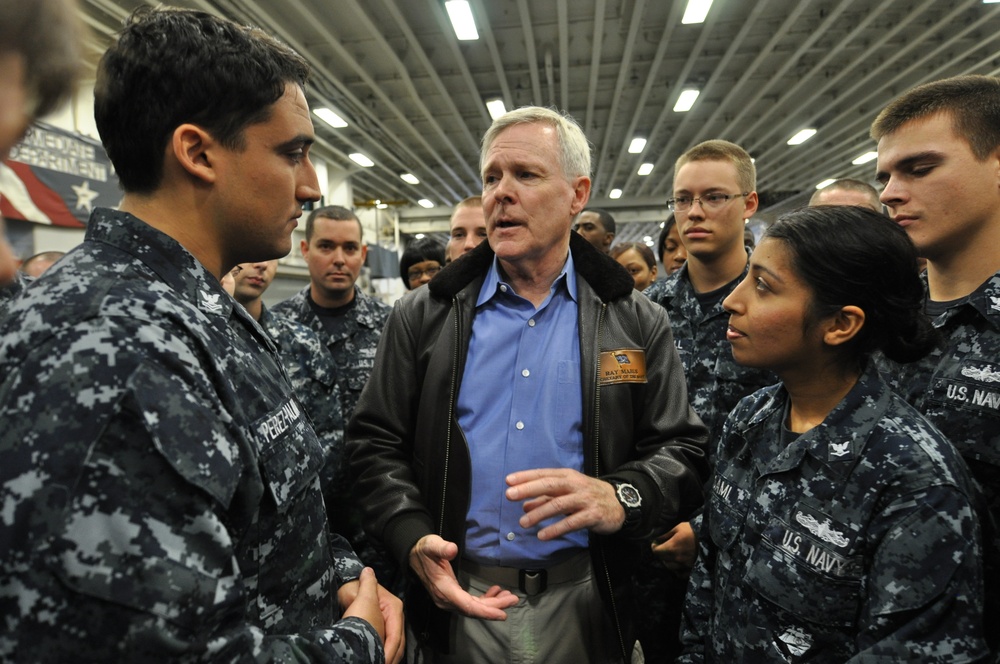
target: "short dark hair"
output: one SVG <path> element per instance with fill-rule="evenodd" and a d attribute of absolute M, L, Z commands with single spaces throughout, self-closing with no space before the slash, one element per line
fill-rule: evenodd
<path fill-rule="evenodd" d="M 670 214 L 665 221 L 658 237 L 656 248 L 657 256 L 661 264 L 662 264 L 666 267 L 664 260 L 664 244 L 671 230 L 676 224 L 676 219 L 673 213 Z"/>
<path fill-rule="evenodd" d="M 0 1 L 0 52 L 14 52 L 23 56 L 25 65 L 24 85 L 27 91 L 30 117 L 35 118 L 50 113 L 72 93 L 82 62 L 82 32 L 76 3 L 69 0 Z"/>
<path fill-rule="evenodd" d="M 357 222 L 359 230 L 359 239 L 363 240 L 363 228 L 360 221 L 356 215 L 351 209 L 337 205 L 330 205 L 317 208 L 312 211 L 307 218 L 305 226 L 305 238 L 307 245 L 311 241 L 314 231 L 316 219 L 328 219 L 340 221 L 353 221 Z"/>
<path fill-rule="evenodd" d="M 634 250 L 639 254 L 650 269 L 656 267 L 656 259 L 650 247 L 644 243 L 640 242 L 621 242 L 612 247 L 610 254 L 612 258 L 617 259 L 622 254 L 629 250 Z"/>
<path fill-rule="evenodd" d="M 400 259 L 400 276 L 407 288 L 410 289 L 408 271 L 412 266 L 425 261 L 437 261 L 440 266 L 445 266 L 445 254 L 444 247 L 432 238 L 427 237 L 409 242 Z"/>
<path fill-rule="evenodd" d="M 613 216 L 610 213 L 603 209 L 595 208 L 586 208 L 580 213 L 588 212 L 596 214 L 598 217 L 602 226 L 606 232 L 612 233 L 616 233 L 616 223 Z"/>
<path fill-rule="evenodd" d="M 983 160 L 1000 146 L 1000 79 L 991 76 L 967 75 L 949 78 L 920 85 L 902 94 L 881 111 L 870 127 L 870 136 L 877 141 L 886 135 L 894 133 L 909 121 L 941 112 L 948 112 L 952 119 L 955 132 L 967 141 L 977 159 Z"/>
<path fill-rule="evenodd" d="M 203 11 L 141 7 L 130 15 L 116 43 L 102 57 L 97 72 L 94 107 L 97 127 L 110 159 L 116 169 L 121 187 L 127 192 L 150 193 L 160 185 L 163 175 L 163 153 L 173 131 L 184 122 L 200 126 L 229 149 L 242 150 L 245 127 L 269 120 L 273 104 L 281 98 L 289 82 L 304 87 L 310 71 L 305 59 L 258 28 L 239 25 Z"/>
<path fill-rule="evenodd" d="M 763 233 L 763 239 L 775 239 L 783 241 L 791 252 L 793 269 L 814 293 L 809 319 L 816 320 L 831 315 L 844 306 L 856 305 L 866 313 L 862 330 L 844 347 L 845 359 L 862 365 L 873 352 L 881 350 L 889 359 L 904 363 L 920 359 L 933 349 L 939 337 L 923 311 L 925 296 L 923 284 L 918 274 L 916 249 L 904 230 L 885 216 L 860 206 L 820 206 L 802 208 L 783 215 Z"/>

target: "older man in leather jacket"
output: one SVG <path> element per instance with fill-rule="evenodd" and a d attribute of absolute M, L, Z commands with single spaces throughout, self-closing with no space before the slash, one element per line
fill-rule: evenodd
<path fill-rule="evenodd" d="M 572 220 L 590 198 L 590 155 L 585 136 L 573 120 L 552 110 L 528 107 L 496 120 L 484 138 L 481 166 L 488 241 L 451 263 L 424 288 L 413 291 L 396 304 L 381 338 L 375 366 L 347 432 L 349 452 L 367 528 L 412 572 L 407 598 L 412 633 L 426 662 L 489 662 L 523 655 L 547 662 L 629 662 L 633 648 L 629 567 L 643 538 L 686 519 L 702 502 L 706 430 L 688 403 L 685 383 L 665 312 L 636 291 L 629 273 L 571 232 Z"/>

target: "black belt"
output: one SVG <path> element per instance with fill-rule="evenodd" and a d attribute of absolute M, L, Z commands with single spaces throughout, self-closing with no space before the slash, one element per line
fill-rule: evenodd
<path fill-rule="evenodd" d="M 483 565 L 468 559 L 462 559 L 461 567 L 470 574 L 481 578 L 492 584 L 518 589 L 529 596 L 535 596 L 545 591 L 550 584 L 560 584 L 578 580 L 584 577 L 590 569 L 590 557 L 588 552 L 583 552 L 561 563 L 545 568 L 519 568 Z"/>

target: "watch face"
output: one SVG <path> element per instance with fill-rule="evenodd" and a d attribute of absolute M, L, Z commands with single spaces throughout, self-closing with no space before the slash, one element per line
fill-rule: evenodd
<path fill-rule="evenodd" d="M 637 507 L 641 505 L 641 497 L 638 491 L 633 485 L 626 483 L 622 483 L 617 486 L 617 494 L 622 503 L 630 507 Z"/>

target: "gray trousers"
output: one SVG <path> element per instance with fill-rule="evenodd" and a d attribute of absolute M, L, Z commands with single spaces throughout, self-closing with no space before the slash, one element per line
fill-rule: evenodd
<path fill-rule="evenodd" d="M 419 652 L 411 651 L 410 664 L 623 664 L 617 642 L 605 643 L 603 638 L 608 620 L 587 555 L 587 562 L 577 579 L 550 585 L 540 594 L 528 596 L 516 587 L 505 587 L 520 598 L 519 604 L 507 610 L 507 621 L 487 621 L 456 615 L 453 620 L 455 652 L 447 656 L 424 648 Z M 458 578 L 461 585 L 474 595 L 480 595 L 496 584 L 487 578 L 472 575 L 463 571 Z M 633 654 L 632 663 L 642 662 L 640 650 Z"/>

